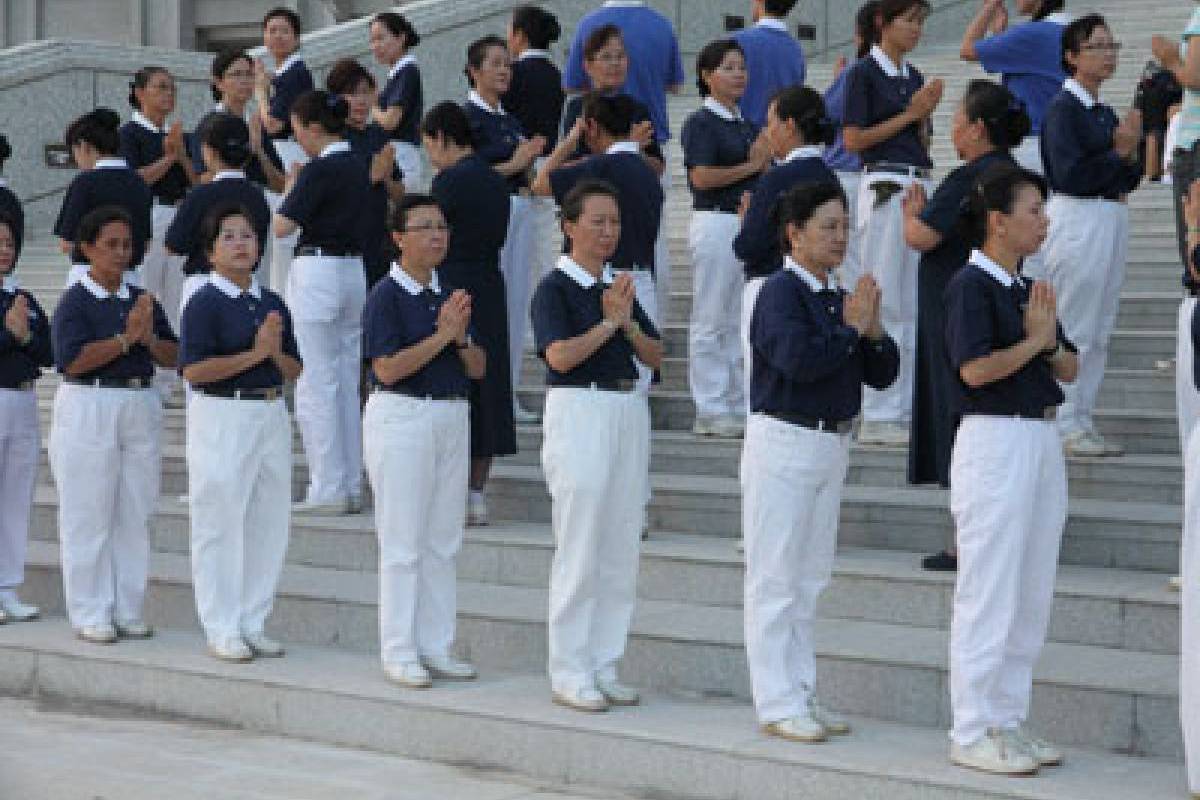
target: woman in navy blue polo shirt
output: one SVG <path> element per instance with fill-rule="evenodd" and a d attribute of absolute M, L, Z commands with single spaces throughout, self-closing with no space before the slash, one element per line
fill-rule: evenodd
<path fill-rule="evenodd" d="M 946 347 L 960 390 L 955 415 L 960 420 L 951 460 L 951 504 L 960 552 L 950 637 L 952 725 L 950 759 L 961 766 L 1002 774 L 1026 774 L 1062 761 L 1062 752 L 1025 731 L 1034 665 L 1045 639 L 1067 506 L 1064 454 L 1052 419 L 1064 396 L 1058 383 L 1074 381 L 1079 364 L 1073 347 L 1057 324 L 1055 294 L 1048 283 L 1030 283 L 1019 274 L 1022 259 L 1037 251 L 1046 237 L 1045 183 L 1038 174 L 1010 164 L 996 164 L 971 186 L 968 236 L 976 248 L 946 289 Z"/>
<path fill-rule="evenodd" d="M 62 251 L 68 254 L 72 264 L 68 274 L 68 287 L 87 273 L 89 268 L 77 244 L 79 224 L 89 212 L 101 207 L 114 205 L 125 209 L 133 225 L 132 251 L 126 281 L 141 283 L 135 271 L 141 262 L 152 235 L 152 194 L 145 182 L 120 156 L 119 117 L 112 109 L 98 108 L 74 120 L 66 129 L 64 140 L 81 172 L 74 177 L 65 192 L 53 232 L 59 238 Z"/>
<path fill-rule="evenodd" d="M 907 187 L 917 182 L 929 192 L 931 116 L 942 98 L 943 82 L 939 79 L 926 84 L 923 76 L 905 57 L 917 47 L 930 6 L 927 0 L 881 0 L 879 11 L 881 25 L 878 43 L 850 69 L 847 79 L 843 134 L 846 150 L 860 155 L 865 166 L 856 201 L 856 224 L 861 234 L 862 272 L 876 277 L 884 297 L 883 322 L 900 347 L 901 367 L 898 379 L 884 392 L 866 390 L 863 405 L 863 420 L 857 436 L 862 443 L 904 446 L 908 441 L 916 342 L 916 301 L 919 254 L 905 243 L 903 232 L 902 198 Z"/>
<path fill-rule="evenodd" d="M 376 60 L 388 68 L 387 80 L 371 112 L 372 118 L 386 133 L 395 155 L 395 161 L 403 174 L 404 189 L 417 192 L 424 182 L 423 160 L 421 155 L 419 127 L 423 109 L 423 91 L 421 75 L 415 58 L 409 51 L 420 43 L 420 35 L 405 17 L 395 12 L 382 12 L 373 17 L 369 27 L 369 45 Z"/>
<path fill-rule="evenodd" d="M 296 416 L 308 459 L 310 478 L 305 500 L 295 510 L 318 514 L 359 513 L 363 506 L 360 401 L 361 315 L 366 293 L 361 220 L 369 190 L 368 163 L 352 151 L 344 137 L 348 107 L 344 98 L 322 91 L 314 91 L 302 96 L 292 107 L 290 123 L 296 137 L 311 161 L 290 176 L 287 194 L 273 221 L 274 233 L 281 238 L 301 230 L 288 278 L 287 300 L 295 321 L 296 335 L 306 367 L 296 386 Z"/>
<path fill-rule="evenodd" d="M 275 160 L 275 155 L 269 140 L 263 134 L 261 123 L 256 116 L 252 117 L 250 105 L 254 90 L 254 60 L 243 50 L 224 50 L 215 56 L 211 67 L 212 93 L 215 105 L 199 122 L 189 144 L 194 172 L 197 176 L 197 183 L 206 183 L 213 177 L 204 163 L 199 133 L 213 115 L 224 113 L 231 114 L 246 121 L 249 126 L 252 157 L 245 166 L 247 178 L 252 182 L 275 193 L 282 190 L 284 176 Z"/>
<path fill-rule="evenodd" d="M 41 445 L 37 397 L 33 385 L 52 361 L 49 320 L 31 293 L 21 289 L 13 274 L 18 258 L 16 218 L 0 209 L 0 508 L 5 509 L 0 516 L 0 621 L 23 621 L 37 617 L 39 608 L 20 602 L 17 590 L 23 583 L 27 540 Z"/>
<path fill-rule="evenodd" d="M 484 378 L 487 355 L 471 338 L 472 301 L 468 292 L 442 284 L 438 268 L 446 256 L 450 229 L 436 201 L 427 195 L 408 195 L 400 202 L 392 219 L 393 238 L 401 256 L 387 277 L 373 288 L 363 315 L 365 358 L 370 362 L 372 389 L 364 414 L 364 440 L 368 468 L 375 491 L 380 558 L 380 630 L 382 662 L 387 678 L 408 688 L 430 687 L 432 678 L 470 679 L 476 676 L 474 666 L 451 657 L 456 615 L 456 558 L 464 533 L 469 448 L 468 395 L 471 380 Z"/>
<path fill-rule="evenodd" d="M 255 62 L 255 94 L 259 119 L 280 161 L 285 174 L 294 164 L 305 162 L 309 157 L 293 135 L 290 117 L 291 107 L 301 96 L 314 88 L 312 76 L 306 65 L 297 53 L 300 46 L 301 24 L 299 15 L 293 10 L 280 7 L 271 10 L 265 15 L 262 24 L 263 44 L 276 66 L 273 71 L 268 71 L 261 60 Z"/>
<path fill-rule="evenodd" d="M 509 181 L 511 206 L 507 233 L 500 263 L 505 279 L 508 317 L 510 357 L 509 362 L 512 385 L 518 385 L 527 327 L 533 258 L 532 199 L 529 194 L 529 174 L 534 160 L 545 152 L 546 140 L 540 135 L 527 136 L 519 120 L 501 106 L 501 97 L 510 87 L 512 71 L 510 56 L 505 41 L 496 36 L 487 36 L 472 43 L 468 49 L 466 75 L 471 89 L 464 107 L 470 123 L 475 150 Z M 514 414 L 518 422 L 535 422 L 538 416 L 524 410 L 514 401 Z"/>
<path fill-rule="evenodd" d="M 704 436 L 738 437 L 743 433 L 745 406 L 742 355 L 738 334 L 741 317 L 739 299 L 744 280 L 742 266 L 732 247 L 740 227 L 739 209 L 744 194 L 753 190 L 761 172 L 770 164 L 770 145 L 753 124 L 743 119 L 737 105 L 747 83 L 744 53 L 732 38 L 711 42 L 701 50 L 697 62 L 698 83 L 704 106 L 688 117 L 681 134 L 684 161 L 694 205 L 688 239 L 693 263 L 693 304 L 689 327 L 689 381 L 696 414 L 693 431 Z"/>
<path fill-rule="evenodd" d="M 654 370 L 661 368 L 663 349 L 659 334 L 636 300 L 633 280 L 627 275 L 613 277 L 607 267 L 621 233 L 617 190 L 604 182 L 591 180 L 578 183 L 561 204 L 562 226 L 572 249 L 540 283 L 533 298 L 532 315 L 537 351 L 548 367 L 542 463 L 553 505 L 553 529 L 556 545 L 549 584 L 549 671 L 554 702 L 582 711 L 604 711 L 611 705 L 638 704 L 639 692 L 618 681 L 617 664 L 623 653 L 635 601 L 639 545 L 648 494 L 649 412 L 646 395 L 636 391 L 637 360 Z"/>
<path fill-rule="evenodd" d="M 7 138 L 0 133 L 0 213 L 4 213 L 9 217 L 15 239 L 16 255 L 19 257 L 23 241 L 25 223 L 23 206 L 2 176 L 4 164 L 12 156 L 12 150 Z"/>
<path fill-rule="evenodd" d="M 263 633 L 288 543 L 292 476 L 292 431 L 283 395 L 284 383 L 295 379 L 302 368 L 288 310 L 279 295 L 261 287 L 253 275 L 260 257 L 257 214 L 233 201 L 212 206 L 201 225 L 198 240 L 214 272 L 183 312 L 179 354 L 180 371 L 195 391 L 188 412 L 187 449 L 193 582 L 198 613 L 212 654 L 221 660 L 248 661 L 254 656 L 282 656 L 283 647 Z"/>
<path fill-rule="evenodd" d="M 55 396 L 48 454 L 59 496 L 58 514 L 67 617 L 81 640 L 109 644 L 119 637 L 144 638 L 152 634 L 142 617 L 149 555 L 149 520 L 158 498 L 161 472 L 160 445 L 162 406 L 158 393 L 151 390 L 155 367 L 174 367 L 177 354 L 177 341 L 160 304 L 147 292 L 124 281 L 133 248 L 131 219 L 121 207 L 107 206 L 89 212 L 78 226 L 77 243 L 89 266 L 88 272 L 62 294 L 51 323 L 55 365 L 64 378 Z"/>
<path fill-rule="evenodd" d="M 896 345 L 881 325 L 881 293 L 873 277 L 862 276 L 851 294 L 842 289 L 833 273 L 844 257 L 848 235 L 848 204 L 839 184 L 826 182 L 801 184 L 780 197 L 778 218 L 788 250 L 783 267 L 766 280 L 756 304 L 751 324 L 752 371 L 751 406 L 741 464 L 746 571 L 745 584 L 745 638 L 756 714 L 768 734 L 795 741 L 813 742 L 850 731 L 845 721 L 822 709 L 816 700 L 812 623 L 818 599 L 832 572 L 841 496 L 849 461 L 849 434 L 860 407 L 863 385 L 884 388 L 896 379 L 899 357 Z"/>
<path fill-rule="evenodd" d="M 437 173 L 430 189 L 450 227 L 447 257 L 438 269 L 439 278 L 449 288 L 467 290 L 472 302 L 472 324 L 476 341 L 486 353 L 488 368 L 483 378 L 472 382 L 470 393 L 470 425 L 471 471 L 469 485 L 467 525 L 487 525 L 488 517 L 484 492 L 494 457 L 516 454 L 517 449 L 513 410 L 513 391 L 509 362 L 508 327 L 504 280 L 499 268 L 499 256 L 508 229 L 509 200 L 507 183 L 473 148 L 467 116 L 459 105 L 445 101 L 432 108 L 422 122 L 423 145 Z"/>

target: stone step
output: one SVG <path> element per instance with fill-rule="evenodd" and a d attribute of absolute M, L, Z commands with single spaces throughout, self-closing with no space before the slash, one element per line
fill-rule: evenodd
<path fill-rule="evenodd" d="M 1070 748 L 1065 767 L 1045 771 L 1034 780 L 1003 779 L 953 767 L 947 762 L 944 730 L 856 719 L 855 733 L 820 748 L 772 740 L 758 733 L 751 710 L 743 703 L 648 694 L 643 707 L 597 715 L 578 714 L 550 704 L 544 677 L 486 672 L 477 683 L 443 684 L 425 692 L 403 691 L 384 682 L 375 657 L 324 647 L 293 646 L 286 658 L 231 666 L 206 657 L 201 637 L 191 632 L 164 632 L 148 641 L 101 649 L 72 639 L 64 621 L 0 627 L 5 669 L 0 671 L 0 689 L 10 693 L 124 707 L 191 718 L 266 733 L 429 760 L 509 770 L 534 779 L 632 792 L 642 796 L 693 798 L 697 800 L 792 800 L 799 786 L 806 796 L 929 800 L 934 797 L 961 800 L 1122 800 L 1185 795 L 1183 775 L 1178 763 Z"/>
<path fill-rule="evenodd" d="M 1178 724 L 1178 656 L 1052 642 L 1046 646 L 1035 673 L 1031 725 L 1060 743 L 1170 759 L 1183 757 Z M 930 727 L 947 726 L 947 632 L 939 630 L 852 620 L 818 620 L 814 627 L 821 698 L 834 709 L 884 720 Z M 750 699 L 743 643 L 741 609 L 643 600 L 636 609 L 621 673 L 625 679 L 639 686 L 693 696 Z M 288 642 L 374 652 L 377 648 L 377 586 L 368 574 L 286 566 L 268 630 Z M 540 674 L 545 666 L 545 589 L 460 583 L 457 650 L 484 670 Z M 197 628 L 187 557 L 158 553 L 153 559 L 146 608 L 148 621 L 161 627 L 190 630 Z M 61 586 L 53 547 L 38 543 L 33 549 L 28 583 L 44 585 L 30 594 L 46 603 L 49 614 L 60 612 L 51 592 Z"/>
<path fill-rule="evenodd" d="M 1177 653 L 1179 648 L 1179 595 L 1169 591 L 1161 573 L 1068 565 L 1060 568 L 1049 640 L 1152 653 Z M 823 596 L 817 613 L 821 618 L 861 620 L 926 628 L 948 629 L 954 582 L 954 573 L 930 573 L 919 568 L 920 554 L 906 551 L 843 547 L 835 562 L 833 580 Z M 741 608 L 744 559 L 728 539 L 658 531 L 642 545 L 638 598 L 708 607 Z M 469 528 L 458 561 L 458 579 L 470 583 L 545 589 L 554 547 L 548 523 L 498 522 L 486 528 Z M 373 518 L 369 515 L 328 519 L 294 517 L 287 556 L 288 565 L 376 575 L 378 551 Z M 186 556 L 189 552 L 189 521 L 186 507 L 170 499 L 160 501 L 153 528 L 153 552 Z M 38 491 L 32 528 L 39 543 L 51 553 L 57 540 L 57 501 L 53 490 L 43 486 Z"/>

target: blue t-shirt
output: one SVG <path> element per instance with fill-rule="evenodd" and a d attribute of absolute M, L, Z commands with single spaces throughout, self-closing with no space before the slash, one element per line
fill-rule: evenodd
<path fill-rule="evenodd" d="M 772 213 L 779 197 L 795 185 L 808 182 L 827 183 L 840 186 L 837 178 L 820 158 L 816 147 L 789 161 L 773 166 L 763 174 L 753 192 L 750 205 L 733 244 L 734 253 L 743 263 L 747 280 L 767 276 L 779 269 L 783 261 L 779 231 L 772 221 Z"/>
<path fill-rule="evenodd" d="M 432 182 L 431 194 L 438 202 L 451 229 L 445 263 L 477 262 L 498 264 L 500 251 L 505 243 L 510 210 L 509 187 L 503 177 L 478 155 L 472 154 L 438 173 Z"/>
<path fill-rule="evenodd" d="M 862 159 L 856 154 L 845 149 L 843 129 L 847 84 L 851 69 L 849 64 L 837 77 L 824 95 L 824 99 L 827 115 L 837 128 L 837 135 L 833 144 L 825 149 L 823 159 L 831 170 L 842 172 L 860 172 L 862 168 Z"/>
<path fill-rule="evenodd" d="M 743 116 L 759 128 L 765 125 L 767 108 L 770 100 L 778 90 L 795 85 L 803 85 L 806 73 L 805 57 L 800 42 L 790 35 L 783 20 L 765 19 L 754 26 L 735 32 L 732 37 L 741 47 L 744 53 L 748 76 L 747 86 L 739 104 Z"/>
<path fill-rule="evenodd" d="M 912 97 L 924 84 L 924 78 L 917 68 L 909 63 L 907 78 L 902 72 L 894 76 L 888 74 L 873 55 L 868 55 L 849 67 L 844 108 L 843 124 L 866 130 L 907 110 Z M 862 152 L 860 156 L 865 165 L 883 162 L 928 168 L 933 166 L 921 138 L 921 128 L 927 124 L 923 121 L 911 124 L 892 137 Z"/>
<path fill-rule="evenodd" d="M 0 320 L 4 319 L 19 294 L 25 297 L 28 304 L 29 329 L 32 339 L 25 345 L 21 345 L 4 324 L 0 324 L 0 389 L 12 389 L 26 381 L 37 379 L 42 373 L 42 368 L 51 366 L 53 359 L 50 324 L 46 314 L 30 292 L 6 285 L 4 279 L 0 277 Z"/>
<path fill-rule="evenodd" d="M 303 61 L 294 55 L 285 61 L 271 80 L 271 90 L 269 110 L 270 116 L 283 123 L 283 127 L 278 133 L 270 135 L 270 139 L 288 139 L 292 134 L 290 119 L 290 109 L 299 97 L 314 89 L 312 75 Z"/>
<path fill-rule="evenodd" d="M 1138 161 L 1128 162 L 1121 158 L 1113 148 L 1113 134 L 1120 121 L 1109 106 L 1095 101 L 1088 108 L 1072 90 L 1063 88 L 1048 107 L 1040 143 L 1046 178 L 1052 191 L 1076 197 L 1116 200 L 1134 190 L 1139 184 L 1142 174 L 1142 166 Z"/>
<path fill-rule="evenodd" d="M 293 188 L 284 199 L 278 213 L 302 227 L 298 245 L 363 253 L 363 216 L 370 191 L 369 170 L 365 159 L 351 151 L 349 143 L 343 141 L 329 146 L 321 155 L 304 165 Z"/>
<path fill-rule="evenodd" d="M 260 261 L 270 241 L 268 237 L 271 213 L 262 189 L 238 173 L 229 172 L 222 177 L 196 187 L 181 203 L 166 234 L 165 242 L 170 252 L 188 256 L 183 268 L 185 274 L 200 274 L 209 272 L 211 268 L 200 239 L 200 228 L 208 211 L 224 203 L 238 203 L 250 211 L 252 226 L 258 239 Z"/>
<path fill-rule="evenodd" d="M 747 120 L 724 117 L 706 105 L 688 117 L 681 133 L 685 169 L 689 170 L 688 184 L 693 196 L 693 207 L 697 210 L 717 210 L 736 214 L 744 192 L 753 190 L 759 177 L 754 175 L 720 188 L 703 190 L 697 188 L 691 183 L 690 170 L 694 167 L 730 167 L 744 163 L 758 134 L 757 128 Z"/>
<path fill-rule="evenodd" d="M 391 139 L 417 145 L 421 144 L 419 126 L 423 111 L 423 89 L 419 67 L 413 59 L 407 58 L 393 66 L 395 73 L 391 74 L 379 95 L 378 104 L 385 110 L 394 107 L 403 108 L 403 114 L 400 122 L 396 129 L 388 132 Z"/>
<path fill-rule="evenodd" d="M 212 358 L 238 355 L 252 349 L 259 329 L 270 312 L 279 312 L 283 321 L 282 352 L 300 361 L 300 357 L 289 310 L 279 295 L 253 282 L 249 290 L 244 291 L 223 276 L 215 275 L 188 302 L 181 317 L 180 344 L 178 363 L 180 372 L 187 366 Z M 284 378 L 276 363 L 269 357 L 243 372 L 225 379 L 195 387 L 215 391 L 251 390 L 283 387 Z"/>
<path fill-rule="evenodd" d="M 498 112 L 484 108 L 472 100 L 468 100 L 463 106 L 469 122 L 475 153 L 494 166 L 503 163 L 511 159 L 516 149 L 526 137 L 520 122 L 516 117 L 505 111 Z M 504 178 L 510 187 L 510 193 L 515 194 L 528 186 L 528 176 L 526 170 Z"/>
<path fill-rule="evenodd" d="M 685 78 L 678 42 L 670 22 L 665 16 L 641 3 L 608 1 L 604 6 L 589 13 L 580 20 L 573 38 L 563 76 L 564 86 L 570 90 L 586 90 L 590 86 L 583 64 L 583 47 L 589 35 L 596 29 L 611 23 L 620 29 L 628 57 L 629 66 L 623 91 L 644 103 L 650 111 L 657 139 L 660 143 L 671 139 L 665 91 L 670 87 L 683 85 Z"/>
<path fill-rule="evenodd" d="M 151 130 L 135 119 L 121 126 L 119 130 L 120 142 L 120 156 L 124 159 L 131 169 L 138 170 L 163 158 L 166 132 L 161 130 Z M 183 167 L 175 162 L 159 180 L 149 186 L 155 200 L 168 205 L 175 205 L 184 197 L 190 185 L 186 172 Z"/>
<path fill-rule="evenodd" d="M 109 294 L 87 275 L 68 288 L 61 297 L 54 313 L 51 325 L 55 367 L 63 374 L 88 343 L 112 338 L 125 332 L 128 313 L 144 290 L 124 283 L 116 293 Z M 83 379 L 149 379 L 154 375 L 155 365 L 150 350 L 138 342 L 130 347 L 129 352 L 90 372 L 76 377 Z M 154 300 L 153 327 L 157 338 L 173 342 L 177 341 L 161 305 Z"/>
<path fill-rule="evenodd" d="M 14 227 L 12 233 L 15 243 L 16 255 L 19 259 L 23 242 L 25 222 L 23 206 L 15 194 L 0 179 L 0 213 L 10 218 Z"/>
<path fill-rule="evenodd" d="M 1016 97 L 1024 102 L 1033 124 L 1032 133 L 1036 134 L 1041 131 L 1046 108 L 1051 100 L 1057 95 L 1066 77 L 1062 65 L 1062 38 L 1064 25 L 1053 21 L 1044 20 L 1017 25 L 999 34 L 977 41 L 974 48 L 981 66 L 986 72 L 1002 74 L 1002 83 Z"/>
<path fill-rule="evenodd" d="M 501 98 L 501 105 L 519 121 L 524 132 L 530 137 L 541 135 L 547 139 L 547 154 L 556 146 L 565 97 L 562 87 L 561 73 L 545 51 L 526 51 L 512 65 L 512 75 L 508 91 Z"/>
<path fill-rule="evenodd" d="M 368 296 L 362 317 L 364 358 L 368 360 L 391 356 L 428 338 L 436 332 L 438 313 L 451 292 L 442 286 L 435 271 L 428 287 L 424 287 L 394 264 L 391 273 L 374 286 Z M 467 395 L 470 383 L 455 344 L 451 343 L 414 374 L 392 384 L 384 384 L 371 368 L 371 380 L 376 385 L 417 395 Z"/>
<path fill-rule="evenodd" d="M 144 258 L 147 242 L 153 237 L 152 218 L 152 193 L 140 176 L 119 159 L 101 159 L 95 168 L 77 174 L 68 187 L 63 199 L 59 214 L 53 228 L 53 233 L 64 241 L 77 243 L 71 256 L 73 263 L 84 263 L 84 258 L 77 242 L 78 224 L 92 210 L 109 205 L 115 205 L 125 209 L 131 216 L 133 223 L 133 236 L 130 269 L 137 267 Z"/>

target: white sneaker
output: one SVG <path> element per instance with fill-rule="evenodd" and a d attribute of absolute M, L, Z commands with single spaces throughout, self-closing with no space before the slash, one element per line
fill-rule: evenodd
<path fill-rule="evenodd" d="M 265 634 L 259 632 L 251 634 L 243 634 L 243 640 L 255 656 L 264 657 L 283 657 L 285 650 L 281 643 L 266 636 Z"/>
<path fill-rule="evenodd" d="M 1167 586 L 1169 590 L 1179 592 L 1182 588 L 1182 580 L 1181 576 L 1171 576 L 1168 580 Z"/>
<path fill-rule="evenodd" d="M 417 661 L 384 664 L 384 673 L 388 680 L 405 688 L 420 689 L 432 687 L 432 679 L 428 671 Z"/>
<path fill-rule="evenodd" d="M 455 680 L 471 680 L 476 678 L 478 673 L 473 665 L 468 662 L 456 659 L 449 656 L 427 656 L 422 658 L 422 664 L 433 678 Z"/>
<path fill-rule="evenodd" d="M 216 640 L 209 640 L 208 645 L 209 653 L 219 660 L 236 663 L 245 663 L 253 660 L 254 653 L 243 639 L 235 636 Z"/>
<path fill-rule="evenodd" d="M 595 687 L 585 687 L 572 691 L 552 690 L 552 701 L 556 704 L 579 711 L 590 712 L 603 712 L 608 710 L 609 702 L 604 695 Z"/>
<path fill-rule="evenodd" d="M 541 416 L 538 412 L 531 410 L 526 410 L 515 398 L 513 410 L 514 414 L 514 422 L 517 424 L 530 425 L 539 423 L 541 420 Z"/>
<path fill-rule="evenodd" d="M 764 724 L 763 729 L 767 734 L 791 741 L 807 743 L 817 743 L 826 741 L 828 732 L 822 724 L 810 713 L 806 713 L 792 717 Z"/>
<path fill-rule="evenodd" d="M 346 509 L 347 505 L 346 501 L 327 503 L 318 503 L 307 501 L 299 501 L 292 504 L 292 513 L 297 515 L 308 516 L 340 516 L 346 513 Z"/>
<path fill-rule="evenodd" d="M 467 524 L 470 527 L 480 527 L 489 525 L 488 512 L 485 495 L 481 492 L 472 491 L 468 493 Z"/>
<path fill-rule="evenodd" d="M 1022 725 L 1009 733 L 1025 746 L 1026 751 L 1033 755 L 1039 766 L 1057 766 L 1062 764 L 1065 758 L 1062 751 L 1047 741 L 1029 733 Z"/>
<path fill-rule="evenodd" d="M 640 695 L 637 690 L 614 679 L 615 680 L 597 680 L 596 687 L 611 706 L 634 706 L 640 704 Z"/>
<path fill-rule="evenodd" d="M 118 639 L 117 632 L 113 625 L 109 624 L 100 624 L 102 625 L 84 626 L 76 629 L 76 636 L 80 639 L 84 641 L 96 644 L 111 644 L 116 643 Z"/>
<path fill-rule="evenodd" d="M 14 593 L 0 598 L 0 614 L 11 621 L 28 621 L 39 617 L 40 609 L 36 606 L 22 603 Z"/>
<path fill-rule="evenodd" d="M 1037 773 L 1038 763 L 1035 757 L 1011 733 L 998 729 L 989 729 L 986 734 L 973 744 L 964 746 L 952 741 L 950 751 L 950 759 L 952 763 L 965 767 L 995 774 L 1008 775 L 1021 775 Z"/>
<path fill-rule="evenodd" d="M 136 639 L 146 639 L 153 636 L 153 629 L 143 621 L 139 619 L 134 620 L 116 621 L 114 625 L 116 632 L 121 638 Z"/>
<path fill-rule="evenodd" d="M 866 445 L 897 447 L 907 446 L 909 442 L 909 427 L 900 423 L 863 421 L 860 426 L 856 440 L 861 444 Z"/>
<path fill-rule="evenodd" d="M 849 722 L 844 718 L 825 709 L 810 695 L 808 706 L 811 717 L 819 723 L 829 735 L 844 735 L 849 733 L 851 729 Z"/>
<path fill-rule="evenodd" d="M 1079 430 L 1067 433 L 1063 438 L 1063 448 L 1066 455 L 1080 457 L 1101 457 L 1107 455 L 1108 451 L 1104 443 L 1086 431 Z"/>

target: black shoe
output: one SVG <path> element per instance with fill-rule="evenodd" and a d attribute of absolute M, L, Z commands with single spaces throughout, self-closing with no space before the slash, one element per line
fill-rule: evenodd
<path fill-rule="evenodd" d="M 933 571 L 953 572 L 957 570 L 957 556 L 945 550 L 936 554 L 923 558 L 921 562 L 922 569 Z"/>

